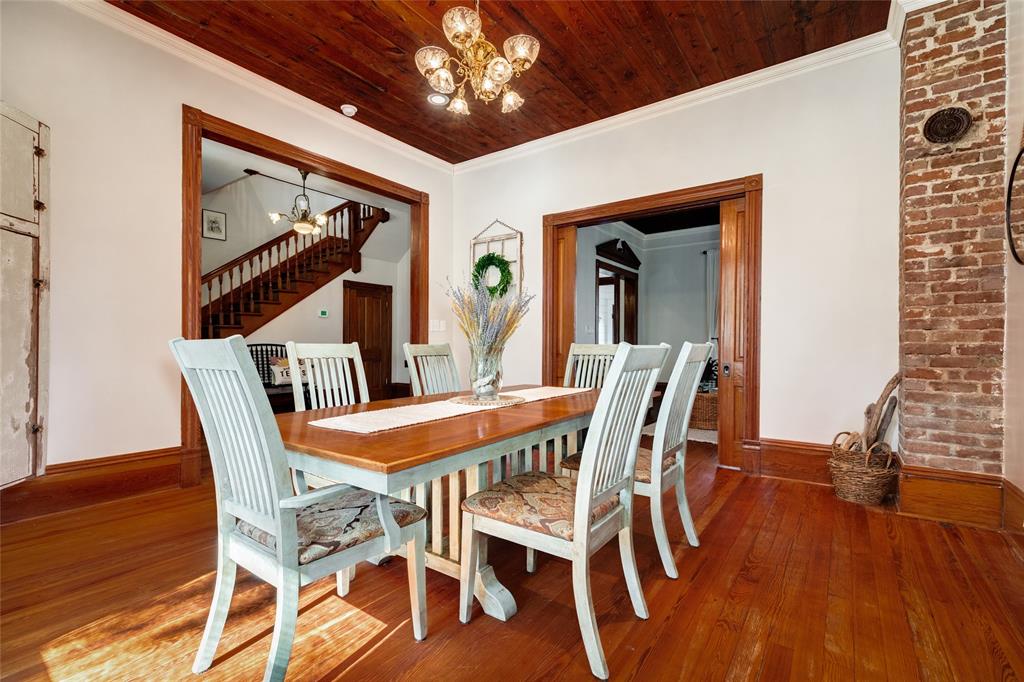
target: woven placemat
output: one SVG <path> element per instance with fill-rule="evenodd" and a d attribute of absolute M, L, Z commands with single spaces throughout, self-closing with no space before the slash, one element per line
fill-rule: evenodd
<path fill-rule="evenodd" d="M 511 395 L 499 395 L 493 399 L 479 399 L 474 396 L 457 396 L 448 400 L 456 404 L 483 407 L 503 407 L 518 404 L 526 401 L 524 397 Z"/>

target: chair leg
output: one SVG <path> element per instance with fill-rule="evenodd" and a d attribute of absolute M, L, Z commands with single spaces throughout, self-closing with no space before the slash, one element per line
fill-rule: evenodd
<path fill-rule="evenodd" d="M 649 615 L 643 592 L 640 578 L 635 559 L 631 523 L 619 531 L 618 536 L 621 561 L 626 582 L 635 613 L 639 619 L 647 619 Z"/>
<path fill-rule="evenodd" d="M 679 466 L 679 477 L 675 486 L 675 490 L 679 511 L 684 529 L 689 545 L 693 547 L 699 547 L 699 540 L 688 504 L 685 487 L 685 479 L 684 466 Z"/>
<path fill-rule="evenodd" d="M 667 576 L 673 579 L 678 578 L 678 572 L 674 560 L 665 524 L 662 495 L 659 491 L 660 485 L 652 484 L 651 488 L 650 507 L 651 518 L 657 546 L 662 563 Z"/>
<path fill-rule="evenodd" d="M 531 574 L 535 573 L 536 569 L 536 550 L 532 548 L 527 548 L 526 561 L 526 568 L 527 572 Z"/>
<path fill-rule="evenodd" d="M 337 585 L 337 593 L 339 597 L 344 597 L 350 592 L 351 582 L 354 578 L 356 573 L 356 566 L 352 565 L 341 570 L 336 573 Z"/>
<path fill-rule="evenodd" d="M 586 653 L 591 667 L 592 674 L 599 679 L 608 679 L 608 670 L 597 627 L 596 615 L 594 611 L 590 586 L 589 563 L 589 557 L 574 557 L 572 564 L 572 579 L 576 610 Z"/>
<path fill-rule="evenodd" d="M 278 682 L 284 680 L 289 661 L 296 625 L 298 607 L 299 575 L 297 571 L 284 569 L 279 574 L 279 583 L 277 587 L 276 609 L 274 629 L 269 657 L 264 676 L 264 682 Z"/>
<path fill-rule="evenodd" d="M 420 521 L 417 526 L 413 540 L 407 543 L 407 561 L 414 636 L 417 641 L 422 641 L 427 636 L 427 617 L 425 575 L 425 560 L 426 526 L 425 521 Z"/>
<path fill-rule="evenodd" d="M 192 671 L 197 674 L 206 670 L 211 666 L 216 650 L 230 607 L 236 575 L 236 563 L 228 557 L 225 543 L 221 542 L 219 547 L 218 566 L 213 598 L 202 640 L 193 665 Z"/>
<path fill-rule="evenodd" d="M 478 571 L 479 553 L 479 533 L 473 530 L 473 522 L 474 516 L 468 512 L 463 512 L 463 534 L 461 544 L 459 617 L 462 623 L 467 623 L 471 620 L 475 585 Z"/>

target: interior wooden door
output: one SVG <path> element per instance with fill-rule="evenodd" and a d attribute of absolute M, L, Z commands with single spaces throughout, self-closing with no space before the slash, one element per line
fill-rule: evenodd
<path fill-rule="evenodd" d="M 546 294 L 544 304 L 552 308 L 545 314 L 550 314 L 554 332 L 554 346 L 553 351 L 554 365 L 550 373 L 552 385 L 562 386 L 569 349 L 575 338 L 576 243 L 576 225 L 558 227 L 554 236 L 554 266 L 553 279 L 554 291 Z"/>
<path fill-rule="evenodd" d="M 746 351 L 748 345 L 745 310 L 748 303 L 744 263 L 748 260 L 744 249 L 749 248 L 746 232 L 746 198 L 723 200 L 720 205 L 721 242 L 720 263 L 719 344 L 719 465 L 739 468 L 743 466 L 743 440 L 748 436 L 745 432 L 748 383 L 746 373 L 747 364 Z"/>
<path fill-rule="evenodd" d="M 392 354 L 392 286 L 344 281 L 343 333 L 344 343 L 359 342 L 370 399 L 377 400 L 390 398 Z"/>
<path fill-rule="evenodd" d="M 622 291 L 623 325 L 622 329 L 624 342 L 632 344 L 638 344 L 638 276 L 633 276 L 620 277 Z"/>

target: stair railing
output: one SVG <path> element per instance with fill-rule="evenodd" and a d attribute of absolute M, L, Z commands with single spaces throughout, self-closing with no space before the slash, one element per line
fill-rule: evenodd
<path fill-rule="evenodd" d="M 290 230 L 277 236 L 203 275 L 200 290 L 203 309 L 202 321 L 205 336 L 213 336 L 214 327 L 221 325 L 239 325 L 243 313 L 257 313 L 260 303 L 272 301 L 277 292 L 291 290 L 297 281 L 311 273 L 325 268 L 329 260 L 346 259 L 352 264 L 359 260 L 359 251 L 374 226 L 389 219 L 388 211 L 350 201 L 347 201 L 325 212 L 327 222 L 319 235 L 302 235 Z"/>

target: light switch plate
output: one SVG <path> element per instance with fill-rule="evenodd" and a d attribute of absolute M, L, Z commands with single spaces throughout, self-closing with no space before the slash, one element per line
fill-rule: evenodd
<path fill-rule="evenodd" d="M 318 317 L 323 318 L 328 318 L 329 316 L 329 311 L 326 309 L 320 309 L 318 315 Z"/>

